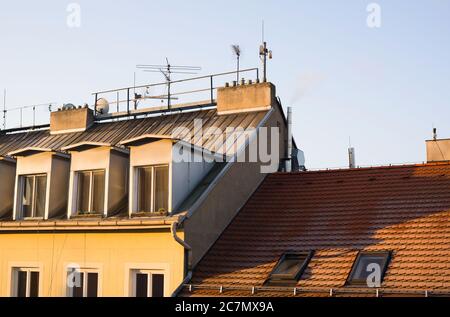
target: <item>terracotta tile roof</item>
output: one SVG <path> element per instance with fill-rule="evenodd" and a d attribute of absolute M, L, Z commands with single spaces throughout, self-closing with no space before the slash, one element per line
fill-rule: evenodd
<path fill-rule="evenodd" d="M 67 146 L 82 142 L 91 142 L 108 143 L 114 146 L 125 140 L 147 134 L 162 135 L 171 135 L 175 127 L 185 127 L 190 131 L 192 144 L 212 151 L 231 155 L 236 148 L 232 146 L 238 141 L 242 141 L 241 136 L 234 142 L 227 141 L 225 134 L 227 128 L 256 128 L 266 115 L 268 111 L 223 115 L 218 115 L 216 109 L 202 109 L 195 111 L 178 112 L 155 115 L 149 117 L 109 122 L 96 123 L 85 132 L 81 132 L 51 135 L 49 130 L 30 131 L 21 133 L 2 134 L 0 130 L 0 156 L 4 156 L 11 152 L 28 147 L 36 147 L 47 148 L 58 151 Z M 194 119 L 201 119 L 203 132 L 211 128 L 219 128 L 223 133 L 215 133 L 199 138 L 194 127 Z M 184 135 L 174 135 L 183 139 L 186 132 L 179 131 Z M 226 149 L 220 145 L 228 145 Z M 229 138 L 234 137 L 227 135 Z"/>
<path fill-rule="evenodd" d="M 271 289 L 262 286 L 282 254 L 287 251 L 301 251 L 316 250 L 313 257 L 298 283 L 297 295 L 329 296 L 330 288 L 334 294 L 375 295 L 375 289 L 358 289 L 344 285 L 359 250 L 392 250 L 392 256 L 380 290 L 386 294 L 402 293 L 424 296 L 425 292 L 450 295 L 450 164 L 416 165 L 294 173 L 279 173 L 268 176 L 216 243 L 195 269 L 189 284 L 193 285 L 191 293 L 186 285 L 180 295 L 187 296 L 251 296 L 255 286 L 255 296 L 293 296 L 293 289 Z M 221 285 L 223 293 L 219 293 Z"/>

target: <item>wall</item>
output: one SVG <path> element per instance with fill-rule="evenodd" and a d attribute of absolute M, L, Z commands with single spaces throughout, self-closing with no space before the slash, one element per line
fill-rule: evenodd
<path fill-rule="evenodd" d="M 189 217 L 184 223 L 184 227 L 186 238 L 186 242 L 193 248 L 192 259 L 192 264 L 195 266 L 237 214 L 267 175 L 260 172 L 261 165 L 265 165 L 260 162 L 246 163 L 235 162 L 231 164 L 208 194 L 206 198 L 194 209 Z M 280 127 L 280 136 L 279 145 L 280 157 L 284 157 L 286 150 L 286 142 L 287 128 L 281 112 L 278 106 L 274 106 L 273 111 L 264 126 L 271 127 Z"/>
<path fill-rule="evenodd" d="M 172 165 L 172 187 L 173 193 L 172 200 L 173 210 L 176 211 L 179 206 L 195 188 L 199 183 L 207 174 L 210 171 L 214 164 L 213 162 L 205 162 L 202 158 L 201 152 L 195 150 L 193 154 L 193 162 L 174 162 Z"/>
<path fill-rule="evenodd" d="M 68 264 L 76 263 L 83 267 L 100 268 L 100 291 L 102 296 L 128 296 L 129 269 L 148 269 L 163 270 L 165 274 L 165 296 L 170 296 L 183 279 L 183 272 L 184 250 L 171 236 L 169 229 L 160 229 L 159 231 L 147 232 L 121 232 L 115 231 L 111 233 L 42 233 L 0 233 L 0 296 L 9 296 L 11 279 L 10 272 L 11 266 L 18 265 L 26 266 L 31 264 L 41 267 L 40 280 L 40 296 L 65 296 L 66 290 L 66 268 Z M 183 232 L 179 231 L 179 236 L 183 239 Z"/>
<path fill-rule="evenodd" d="M 0 186 L 0 218 L 5 216 L 12 217 L 12 213 L 14 201 L 14 191 L 15 183 L 16 167 L 16 163 L 3 160 L 0 159 L 0 173 L 1 177 Z"/>
<path fill-rule="evenodd" d="M 436 162 L 449 161 L 450 159 L 450 139 L 441 139 L 437 140 L 427 140 L 426 142 L 427 162 Z"/>

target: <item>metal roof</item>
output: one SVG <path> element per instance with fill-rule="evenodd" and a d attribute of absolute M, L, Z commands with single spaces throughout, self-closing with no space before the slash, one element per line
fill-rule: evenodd
<path fill-rule="evenodd" d="M 264 118 L 268 111 L 222 115 L 218 115 L 216 109 L 200 109 L 195 111 L 183 112 L 176 112 L 143 118 L 122 120 L 96 123 L 86 131 L 54 135 L 50 134 L 50 130 L 28 131 L 20 133 L 0 134 L 0 156 L 5 156 L 16 151 L 32 147 L 50 149 L 54 151 L 60 151 L 72 145 L 82 143 L 103 143 L 121 147 L 120 142 L 149 134 L 154 135 L 170 135 L 176 127 L 186 127 L 191 136 L 191 143 L 214 152 L 223 144 L 235 144 L 236 142 L 227 143 L 227 139 L 224 136 L 226 129 L 239 127 L 245 129 L 256 128 L 259 122 Z M 194 128 L 194 119 L 201 119 L 203 132 L 213 127 L 220 129 L 222 133 L 214 133 L 205 137 L 199 138 L 198 133 Z M 174 137 L 185 138 L 180 135 Z M 234 151 L 230 149 L 225 153 L 230 154 L 229 150 Z"/>

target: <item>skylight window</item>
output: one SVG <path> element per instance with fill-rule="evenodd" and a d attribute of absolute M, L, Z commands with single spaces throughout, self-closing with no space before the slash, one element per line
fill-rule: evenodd
<path fill-rule="evenodd" d="M 268 280 L 266 281 L 266 285 L 271 286 L 288 286 L 295 285 L 300 278 L 307 266 L 314 252 L 310 251 L 308 252 L 288 252 L 282 255 L 280 259 L 275 267 L 271 273 Z"/>
<path fill-rule="evenodd" d="M 351 285 L 355 285 L 371 287 L 380 287 L 385 273 L 390 260 L 390 255 L 391 255 L 389 251 L 385 251 L 383 252 L 360 252 L 357 257 L 354 264 L 347 281 L 347 284 Z"/>

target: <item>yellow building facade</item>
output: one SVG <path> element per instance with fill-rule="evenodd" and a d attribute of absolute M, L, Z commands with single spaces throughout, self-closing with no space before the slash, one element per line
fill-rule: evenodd
<path fill-rule="evenodd" d="M 156 229 L 146 229 L 137 231 L 129 230 L 114 230 L 106 232 L 97 231 L 81 232 L 59 232 L 1 233 L 0 238 L 1 242 L 0 255 L 0 296 L 17 296 L 17 281 L 14 277 L 14 270 L 23 269 L 28 269 L 39 274 L 38 282 L 39 296 L 63 297 L 70 296 L 68 284 L 70 277 L 71 268 L 79 268 L 79 272 L 87 272 L 96 273 L 98 281 L 96 295 L 109 297 L 136 296 L 136 274 L 147 274 L 149 283 L 148 296 L 152 296 L 152 289 L 151 278 L 153 274 L 163 275 L 163 296 L 170 296 L 184 278 L 184 248 L 174 240 L 168 227 L 163 227 Z M 184 238 L 182 232 L 179 238 Z"/>

